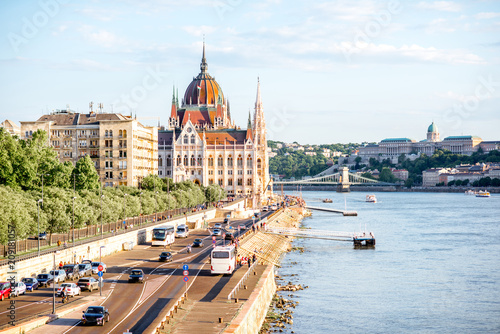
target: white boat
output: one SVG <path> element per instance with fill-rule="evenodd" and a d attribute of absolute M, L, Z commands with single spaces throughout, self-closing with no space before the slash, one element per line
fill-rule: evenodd
<path fill-rule="evenodd" d="M 476 193 L 476 197 L 490 197 L 490 193 L 487 190 L 483 191 L 479 190 L 481 191 L 479 191 Z"/>
<path fill-rule="evenodd" d="M 474 191 L 469 189 L 470 190 L 465 191 L 465 194 L 468 195 L 474 195 L 477 193 L 475 192 Z"/>
<path fill-rule="evenodd" d="M 375 203 L 377 202 L 377 200 L 375 196 L 376 195 L 367 195 L 366 198 L 366 202 Z"/>

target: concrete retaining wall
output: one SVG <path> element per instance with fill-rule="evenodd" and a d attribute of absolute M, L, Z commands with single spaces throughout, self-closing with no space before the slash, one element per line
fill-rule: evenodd
<path fill-rule="evenodd" d="M 274 265 L 268 265 L 253 292 L 240 311 L 223 333 L 239 334 L 258 333 L 264 321 L 273 297 L 276 292 L 276 286 L 274 276 Z"/>

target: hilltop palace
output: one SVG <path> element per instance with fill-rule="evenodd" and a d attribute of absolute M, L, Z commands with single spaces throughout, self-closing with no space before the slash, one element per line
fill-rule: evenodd
<path fill-rule="evenodd" d="M 168 129 L 160 130 L 158 134 L 158 150 L 159 154 L 158 171 L 159 176 L 172 178 L 176 182 L 187 180 L 206 186 L 215 183 L 220 185 L 227 191 L 229 196 L 247 195 L 256 197 L 256 201 L 262 200 L 270 186 L 265 121 L 259 81 L 257 85 L 257 93 L 254 111 L 253 123 L 249 115 L 247 129 L 243 130 L 235 126 L 231 116 L 229 103 L 218 83 L 207 71 L 208 66 L 205 56 L 205 46 L 203 46 L 203 54 L 200 67 L 200 72 L 187 87 L 180 106 L 175 93 L 173 94 Z"/>

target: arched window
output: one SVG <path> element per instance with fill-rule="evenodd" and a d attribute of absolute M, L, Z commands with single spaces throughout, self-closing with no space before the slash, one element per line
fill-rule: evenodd
<path fill-rule="evenodd" d="M 184 144 L 188 144 L 188 136 L 186 133 L 183 138 L 184 138 L 183 141 Z"/>
<path fill-rule="evenodd" d="M 198 166 L 201 167 L 202 167 L 202 159 L 201 155 L 198 155 L 197 162 L 198 160 Z"/>
<path fill-rule="evenodd" d="M 247 161 L 247 168 L 252 168 L 252 157 L 249 155 L 248 154 Z"/>
<path fill-rule="evenodd" d="M 161 167 L 162 167 L 163 161 L 164 160 L 160 157 L 158 161 L 158 166 Z"/>
<path fill-rule="evenodd" d="M 219 186 L 222 186 L 223 185 L 223 181 L 224 180 L 220 179 L 218 181 Z"/>
<path fill-rule="evenodd" d="M 123 137 L 127 137 L 127 130 L 123 130 Z"/>
<path fill-rule="evenodd" d="M 227 160 L 227 164 L 229 168 L 232 168 L 233 166 L 233 160 L 232 155 L 229 155 Z"/>
<path fill-rule="evenodd" d="M 107 129 L 105 132 L 105 137 L 108 137 L 109 135 L 109 133 Z"/>
<path fill-rule="evenodd" d="M 208 159 L 208 165 L 209 167 L 213 167 L 214 165 L 214 160 L 212 156 L 210 155 Z"/>
<path fill-rule="evenodd" d="M 217 162 L 218 167 L 223 167 L 223 159 L 222 155 L 219 155 Z"/>
<path fill-rule="evenodd" d="M 261 167 L 261 161 L 260 157 L 257 161 L 257 168 L 260 169 Z"/>
<path fill-rule="evenodd" d="M 184 164 L 184 166 L 189 166 L 188 156 L 186 155 L 185 155 L 183 160 Z"/>
<path fill-rule="evenodd" d="M 237 159 L 237 166 L 238 168 L 242 168 L 243 166 L 243 160 L 241 155 L 239 155 Z"/>
<path fill-rule="evenodd" d="M 209 179 L 209 183 L 210 185 L 214 183 L 213 179 Z"/>
<path fill-rule="evenodd" d="M 122 137 L 123 135 L 123 134 L 122 130 L 119 130 L 119 137 Z"/>
<path fill-rule="evenodd" d="M 169 167 L 171 166 L 171 157 L 172 156 L 168 155 L 166 161 L 166 166 Z"/>
<path fill-rule="evenodd" d="M 196 166 L 196 160 L 194 155 L 192 155 L 191 158 L 191 166 Z"/>
<path fill-rule="evenodd" d="M 181 165 L 181 157 L 179 154 L 177 157 L 177 166 Z"/>
<path fill-rule="evenodd" d="M 237 181 L 237 185 L 240 186 L 244 185 L 243 184 L 243 181 L 240 177 Z"/>
<path fill-rule="evenodd" d="M 111 130 L 109 130 L 109 136 L 112 137 L 113 135 L 113 131 Z"/>
<path fill-rule="evenodd" d="M 195 144 L 195 136 L 193 133 L 191 136 L 191 144 Z"/>

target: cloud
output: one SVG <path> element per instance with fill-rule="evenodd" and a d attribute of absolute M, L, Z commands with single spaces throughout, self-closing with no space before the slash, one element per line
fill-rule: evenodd
<path fill-rule="evenodd" d="M 480 20 L 483 19 L 490 19 L 500 17 L 500 13 L 494 12 L 482 12 L 475 15 L 474 16 L 475 18 Z"/>
<path fill-rule="evenodd" d="M 125 39 L 119 37 L 113 33 L 102 29 L 98 30 L 94 27 L 85 25 L 78 30 L 83 36 L 86 40 L 104 47 L 110 48 L 118 46 L 126 45 Z"/>
<path fill-rule="evenodd" d="M 205 34 L 209 35 L 216 31 L 218 29 L 215 27 L 206 25 L 202 25 L 198 26 L 191 25 L 189 26 L 184 26 L 181 28 L 189 34 L 193 36 L 199 37 L 204 35 Z"/>
<path fill-rule="evenodd" d="M 461 5 L 457 3 L 450 1 L 435 1 L 433 2 L 421 2 L 416 5 L 417 8 L 424 9 L 428 9 L 441 11 L 452 12 L 459 12 L 461 9 Z"/>
<path fill-rule="evenodd" d="M 97 8 L 85 8 L 77 10 L 77 12 L 79 12 L 86 16 L 88 16 L 94 19 L 101 21 L 108 22 L 114 20 L 116 17 L 118 12 L 117 11 L 115 7 L 113 10 L 108 10 L 104 9 L 101 7 Z"/>

